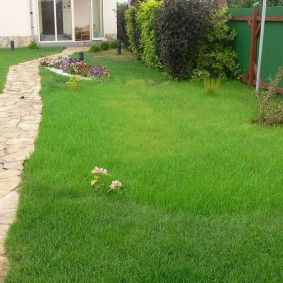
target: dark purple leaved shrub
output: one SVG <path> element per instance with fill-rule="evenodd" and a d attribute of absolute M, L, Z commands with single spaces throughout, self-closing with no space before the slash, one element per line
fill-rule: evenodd
<path fill-rule="evenodd" d="M 155 23 L 155 30 L 158 49 L 161 61 L 165 69 L 170 76 L 175 79 L 185 79 L 192 74 L 200 48 L 199 48 L 205 41 L 205 36 L 210 26 L 209 16 L 215 2 L 207 0 L 164 0 L 164 3 L 157 11 Z"/>

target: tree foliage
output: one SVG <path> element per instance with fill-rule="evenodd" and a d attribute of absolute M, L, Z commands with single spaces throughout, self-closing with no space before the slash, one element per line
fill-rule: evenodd
<path fill-rule="evenodd" d="M 119 4 L 118 2 L 117 8 L 117 12 L 116 10 L 117 16 L 117 36 L 118 40 L 122 40 L 121 41 L 125 47 L 129 47 L 129 43 L 127 34 L 126 30 L 126 26 L 125 13 L 127 9 L 127 4 L 123 3 Z"/>
<path fill-rule="evenodd" d="M 212 6 L 212 1 L 196 0 L 165 0 L 163 5 L 157 10 L 155 25 L 155 29 L 159 53 L 161 61 L 165 69 L 172 78 L 179 79 L 185 79 L 191 74 L 199 52 L 199 48 L 204 42 L 206 32 L 210 26 L 209 17 Z"/>
<path fill-rule="evenodd" d="M 194 72 L 194 79 L 203 79 L 208 77 L 213 78 L 227 79 L 228 78 L 235 78 L 239 77 L 240 73 L 239 66 L 237 62 L 237 54 L 232 48 L 231 44 L 235 38 L 236 32 L 228 26 L 228 22 L 230 18 L 228 12 L 228 8 L 221 8 L 213 9 L 210 15 L 210 21 L 212 25 L 209 30 L 206 37 L 205 43 L 202 47 L 197 61 L 197 67 Z"/>

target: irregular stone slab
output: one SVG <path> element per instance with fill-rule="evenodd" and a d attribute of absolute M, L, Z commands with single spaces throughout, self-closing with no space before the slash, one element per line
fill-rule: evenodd
<path fill-rule="evenodd" d="M 12 222 L 9 224 L 0 224 L 0 238 L 3 246 L 4 243 L 4 240 L 10 225 Z"/>
<path fill-rule="evenodd" d="M 0 201 L 0 226 L 10 225 L 15 219 L 16 215 L 16 210 L 13 208 L 18 204 L 19 198 L 18 192 L 14 191 L 12 192 L 11 192 L 7 195 L 6 196 L 1 198 Z M 2 242 L 3 243 L 5 236 L 4 238 L 5 235 L 1 237 L 1 234 L 0 235 L 0 246 Z M 0 229 L 0 234 L 1 232 L 2 234 L 1 230 L 3 229 Z M 2 228 L 5 229 L 6 229 L 6 227 Z"/>
<path fill-rule="evenodd" d="M 5 179 L 9 178 L 10 179 L 12 177 L 18 176 L 22 173 L 18 170 L 12 169 L 8 170 L 6 170 L 2 172 L 0 172 L 0 181 L 1 179 Z M 1 210 L 0 212 L 1 214 Z"/>
<path fill-rule="evenodd" d="M 34 141 L 37 136 L 37 131 L 21 131 L 21 135 L 20 133 L 18 137 L 20 138 L 24 137 L 27 138 L 25 137 L 32 138 Z"/>
<path fill-rule="evenodd" d="M 29 144 L 27 145 L 33 144 L 34 140 L 35 139 L 23 137 L 22 138 L 18 138 L 12 139 L 6 142 L 7 145 L 25 144 Z"/>
<path fill-rule="evenodd" d="M 39 125 L 35 125 L 34 123 L 21 122 L 23 123 L 20 123 L 17 125 L 19 129 L 20 128 L 22 130 L 37 130 L 38 126 Z"/>
<path fill-rule="evenodd" d="M 23 151 L 32 152 L 34 150 L 34 146 L 32 145 L 28 146 L 25 144 L 20 144 L 16 145 L 12 145 L 8 147 L 7 146 L 6 153 L 6 154 L 10 154 L 19 152 L 25 150 Z"/>
<path fill-rule="evenodd" d="M 19 200 L 19 196 L 17 192 L 13 191 L 4 197 L 0 198 L 0 282 L 2 282 L 3 281 L 6 274 L 7 262 L 7 260 L 3 244 L 9 227 L 15 219 L 16 217 L 16 208 L 18 204 Z"/>
<path fill-rule="evenodd" d="M 28 155 L 29 157 L 30 152 L 25 150 L 23 150 L 15 153 L 7 154 L 3 157 L 2 157 L 6 162 L 21 161 L 27 159 Z"/>
<path fill-rule="evenodd" d="M 15 133 L 14 131 L 8 132 L 6 128 L 6 130 L 4 129 L 1 130 L 4 132 L 2 136 L 5 138 L 18 138 L 21 132 L 21 131 L 18 130 L 20 129 L 16 129 Z"/>
<path fill-rule="evenodd" d="M 13 169 L 21 171 L 23 170 L 23 165 L 21 161 L 16 161 L 14 162 L 9 162 L 3 163 L 2 168 L 3 166 L 4 170 Z"/>
<path fill-rule="evenodd" d="M 0 282 L 3 282 L 4 280 L 5 274 L 6 276 L 7 263 L 7 259 L 5 255 L 5 253 L 1 253 L 0 256 Z"/>
<path fill-rule="evenodd" d="M 17 188 L 18 188 L 19 185 L 21 181 L 21 179 L 19 175 L 15 175 L 15 176 L 8 178 L 0 179 L 0 199 L 5 196 L 9 193 Z M 2 171 L 0 172 L 2 173 L 6 171 L 6 170 Z"/>

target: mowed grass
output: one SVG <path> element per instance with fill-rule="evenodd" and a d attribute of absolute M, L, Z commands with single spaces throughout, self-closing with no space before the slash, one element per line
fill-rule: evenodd
<path fill-rule="evenodd" d="M 10 49 L 4 48 L 0 48 L 0 93 L 2 92 L 6 79 L 6 75 L 10 66 L 16 64 L 38 58 L 50 55 L 59 52 L 60 52 L 65 48 L 59 47 L 42 47 L 39 49 L 31 50 L 28 48 L 15 48 L 14 52 Z"/>
<path fill-rule="evenodd" d="M 255 100 L 247 86 L 238 82 L 224 82 L 215 96 L 205 96 L 201 83 L 169 81 L 163 74 L 147 68 L 128 54 L 118 57 L 112 52 L 86 55 L 87 62 L 94 64 L 102 63 L 108 66 L 112 77 L 104 83 L 85 81 L 79 91 L 68 90 L 65 85 L 67 79 L 42 69 L 43 82 L 42 95 L 44 102 L 43 117 L 35 152 L 25 167 L 17 220 L 11 228 L 5 245 L 12 263 L 5 282 L 280 282 L 283 278 L 282 268 L 283 262 L 282 195 L 283 181 L 281 171 L 283 162 L 282 127 L 264 128 L 251 123 L 257 112 Z M 121 196 L 95 194 L 90 186 L 91 170 L 95 165 L 107 168 L 114 178 L 126 185 L 127 193 Z"/>

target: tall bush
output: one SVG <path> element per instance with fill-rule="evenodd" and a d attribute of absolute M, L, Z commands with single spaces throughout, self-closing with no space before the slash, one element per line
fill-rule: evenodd
<path fill-rule="evenodd" d="M 215 78 L 225 79 L 230 78 L 235 78 L 239 77 L 240 73 L 240 69 L 237 60 L 237 54 L 232 48 L 231 43 L 235 38 L 236 32 L 228 26 L 228 22 L 230 18 L 228 12 L 228 8 L 218 8 L 212 10 L 210 17 L 211 26 L 207 34 L 206 38 L 205 43 L 202 47 L 197 61 L 197 67 L 194 72 L 194 79 L 204 79 L 208 77 Z"/>
<path fill-rule="evenodd" d="M 156 9 L 162 5 L 162 1 L 158 0 L 149 0 L 140 4 L 137 13 L 137 22 L 139 27 L 141 31 L 140 44 L 140 48 L 142 51 L 141 55 L 141 59 L 144 61 L 147 66 L 152 67 L 158 69 L 162 69 L 162 65 L 160 61 L 156 40 L 156 37 L 154 29 L 155 17 L 156 13 Z"/>
<path fill-rule="evenodd" d="M 206 33 L 210 25 L 209 17 L 212 7 L 212 1 L 206 0 L 165 0 L 163 5 L 157 10 L 155 27 L 158 49 L 160 54 L 160 58 L 165 69 L 172 78 L 179 79 L 185 79 L 192 73 L 198 54 L 199 47 L 204 43 Z"/>
<path fill-rule="evenodd" d="M 126 30 L 126 26 L 125 13 L 127 9 L 127 4 L 125 3 L 118 3 L 117 6 L 117 38 L 122 42 L 125 47 L 129 47 L 129 43 L 127 34 Z"/>
<path fill-rule="evenodd" d="M 137 58 L 138 59 L 140 59 L 141 52 L 140 47 L 140 36 L 141 32 L 138 26 L 137 19 L 137 14 L 138 8 L 134 6 L 130 6 L 132 7 L 128 8 L 125 14 L 126 24 L 126 30 L 129 42 L 129 47 L 130 49 Z"/>

